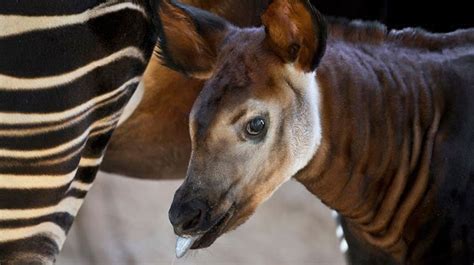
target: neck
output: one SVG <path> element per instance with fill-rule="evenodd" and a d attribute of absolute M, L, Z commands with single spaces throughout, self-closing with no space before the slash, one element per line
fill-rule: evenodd
<path fill-rule="evenodd" d="M 403 61 L 403 69 L 397 61 L 398 56 L 389 52 L 388 48 L 370 48 L 370 54 L 361 46 L 357 48 L 341 42 L 333 41 L 328 44 L 328 49 L 317 73 L 317 78 L 320 88 L 320 108 L 322 124 L 322 141 L 317 153 L 305 168 L 299 172 L 296 178 L 325 203 L 342 215 L 353 233 L 364 241 L 397 257 L 403 256 L 406 245 L 402 236 L 407 222 L 415 209 L 428 193 L 430 159 L 435 135 L 440 117 L 440 93 L 430 88 L 434 80 L 420 67 L 419 58 L 411 62 Z"/>

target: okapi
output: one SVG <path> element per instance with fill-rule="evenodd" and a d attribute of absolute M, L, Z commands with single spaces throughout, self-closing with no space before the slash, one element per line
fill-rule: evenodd
<path fill-rule="evenodd" d="M 388 32 L 384 26 L 376 23 L 333 21 L 328 29 L 322 16 L 307 0 L 274 0 L 262 15 L 263 28 L 239 28 L 212 14 L 184 5 L 162 1 L 158 8 L 160 56 L 167 66 L 192 76 L 207 80 L 190 113 L 191 156 L 185 181 L 176 193 L 169 214 L 183 254 L 189 246 L 194 249 L 208 247 L 222 234 L 239 226 L 285 181 L 294 178 L 341 216 L 349 247 L 349 258 L 352 264 L 471 264 L 474 260 L 474 201 L 473 197 L 474 101 L 474 30 L 469 29 L 443 34 L 432 34 L 419 29 L 409 29 Z"/>

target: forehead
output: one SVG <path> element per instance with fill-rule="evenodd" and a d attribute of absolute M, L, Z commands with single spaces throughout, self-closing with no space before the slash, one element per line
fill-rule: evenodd
<path fill-rule="evenodd" d="M 219 53 L 212 77 L 206 83 L 200 95 L 196 101 L 195 105 L 191 114 L 191 124 L 193 131 L 199 135 L 205 135 L 210 126 L 220 115 L 231 114 L 235 111 L 240 111 L 239 107 L 250 98 L 258 98 L 263 94 L 264 90 L 268 90 L 272 89 L 273 77 L 271 74 L 273 66 L 278 65 L 278 58 L 265 48 L 264 41 L 265 34 L 263 28 L 254 28 L 252 29 L 239 29 L 232 33 L 227 37 L 223 46 Z"/>

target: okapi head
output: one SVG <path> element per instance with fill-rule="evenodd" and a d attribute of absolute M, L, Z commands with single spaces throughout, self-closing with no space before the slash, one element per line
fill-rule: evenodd
<path fill-rule="evenodd" d="M 208 247 L 223 233 L 240 225 L 283 183 L 288 180 L 308 163 L 318 148 L 321 139 L 320 118 L 318 112 L 318 92 L 315 77 L 315 70 L 325 50 L 326 28 L 323 18 L 306 0 L 274 0 L 262 15 L 263 27 L 241 29 L 216 16 L 198 9 L 172 2 L 162 1 L 158 11 L 162 28 L 159 33 L 160 41 L 160 56 L 168 66 L 195 77 L 206 79 L 205 87 L 194 104 L 190 117 L 190 130 L 192 145 L 192 153 L 185 181 L 176 193 L 169 213 L 169 217 L 177 235 L 187 237 L 199 237 L 192 248 Z"/>

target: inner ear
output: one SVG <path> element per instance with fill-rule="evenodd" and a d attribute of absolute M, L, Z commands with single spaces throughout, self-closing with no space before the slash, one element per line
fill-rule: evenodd
<path fill-rule="evenodd" d="M 327 30 L 325 21 L 321 14 L 306 0 L 273 0 L 262 16 L 262 22 L 265 27 L 266 37 L 266 42 L 270 48 L 287 63 L 295 63 L 296 67 L 305 72 L 310 72 L 315 70 L 319 63 L 325 51 Z"/>
<path fill-rule="evenodd" d="M 292 43 L 289 47 L 288 49 L 289 57 L 291 61 L 295 61 L 298 57 L 299 52 L 301 48 L 300 44 L 296 43 Z"/>
<path fill-rule="evenodd" d="M 175 70 L 194 77 L 201 77 L 210 75 L 213 69 L 219 48 L 227 33 L 231 25 L 223 19 L 217 16 L 203 10 L 175 2 L 175 1 L 164 0 L 159 2 L 156 10 L 158 14 L 158 44 L 155 50 L 162 62 L 166 66 Z"/>

